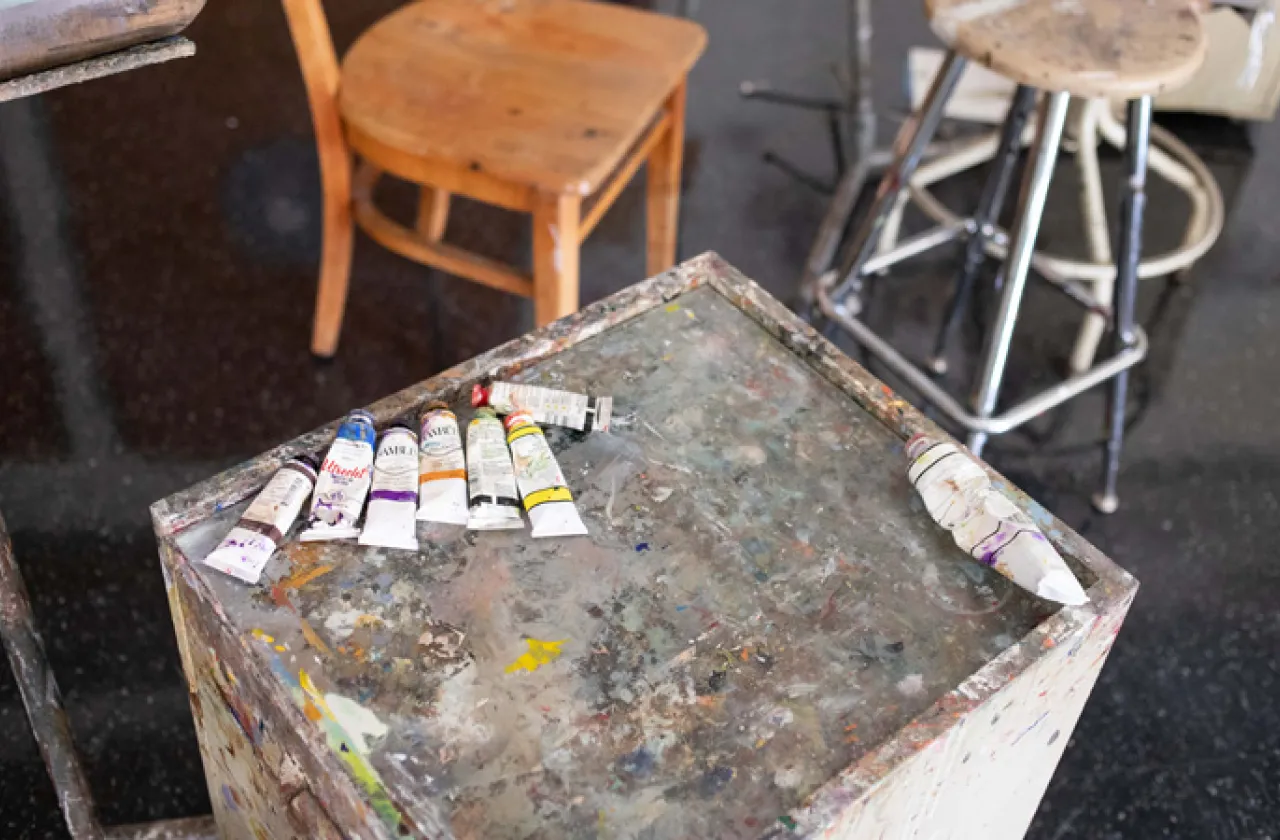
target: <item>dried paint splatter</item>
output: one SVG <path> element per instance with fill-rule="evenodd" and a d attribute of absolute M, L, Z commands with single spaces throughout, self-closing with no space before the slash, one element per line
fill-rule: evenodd
<path fill-rule="evenodd" d="M 536 671 L 539 667 L 558 659 L 562 652 L 560 647 L 568 642 L 568 638 L 557 641 L 543 641 L 528 637 L 525 641 L 528 651 L 523 654 L 505 669 L 508 674 L 523 670 L 530 672 Z"/>

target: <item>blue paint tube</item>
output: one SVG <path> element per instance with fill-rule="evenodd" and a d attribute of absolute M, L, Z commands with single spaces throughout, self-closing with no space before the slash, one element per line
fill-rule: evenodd
<path fill-rule="evenodd" d="M 419 545 L 415 536 L 419 453 L 417 436 L 408 426 L 397 424 L 390 427 L 383 433 L 374 462 L 370 497 L 365 524 L 358 541 L 363 545 L 371 545 L 417 551 Z"/>
<path fill-rule="evenodd" d="M 321 466 L 312 500 L 307 528 L 300 536 L 301 541 L 317 541 L 358 537 L 357 525 L 370 487 L 376 435 L 373 416 L 365 410 L 355 410 L 350 413 L 338 430 L 337 436 Z"/>
<path fill-rule="evenodd" d="M 306 502 L 316 480 L 317 462 L 308 456 L 302 456 L 291 460 L 281 467 L 245 511 L 238 523 L 202 562 L 208 566 L 250 584 L 256 584 L 265 565 L 297 518 Z"/>

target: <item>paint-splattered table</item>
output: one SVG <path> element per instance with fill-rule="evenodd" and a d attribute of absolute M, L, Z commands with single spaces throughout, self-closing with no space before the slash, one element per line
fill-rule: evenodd
<path fill-rule="evenodd" d="M 216 817 L 224 837 L 655 838 L 800 837 L 1018 837 L 1027 826 L 1134 594 L 1137 582 L 1009 484 L 997 484 L 1039 521 L 1090 590 L 1089 606 L 1058 610 L 967 559 L 928 518 L 905 479 L 904 438 L 934 426 L 723 261 L 708 254 L 370 407 L 381 424 L 410 417 L 434 398 L 460 403 L 474 381 L 489 374 L 615 397 L 617 419 L 611 433 L 549 432 L 592 536 L 533 542 L 526 533 L 476 533 L 422 525 L 420 553 L 290 541 L 267 568 L 265 586 L 248 587 L 197 564 L 286 457 L 324 449 L 335 429 L 327 426 L 154 506 L 153 514 Z"/>

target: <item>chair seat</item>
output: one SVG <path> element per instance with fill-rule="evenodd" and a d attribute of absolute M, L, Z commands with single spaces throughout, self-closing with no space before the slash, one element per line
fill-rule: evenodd
<path fill-rule="evenodd" d="M 358 152 L 360 133 L 402 154 L 456 166 L 545 191 L 586 195 L 596 190 L 638 139 L 702 52 L 706 41 L 702 28 L 692 22 L 607 4 L 574 0 L 418 0 L 388 15 L 360 36 L 342 62 L 338 107 Z"/>
<path fill-rule="evenodd" d="M 926 13 L 935 33 L 955 52 L 1019 83 L 1080 96 L 1127 99 L 1156 94 L 1187 82 L 1203 61 L 1207 43 L 1199 15 L 1190 8 L 1190 0 L 925 0 Z"/>

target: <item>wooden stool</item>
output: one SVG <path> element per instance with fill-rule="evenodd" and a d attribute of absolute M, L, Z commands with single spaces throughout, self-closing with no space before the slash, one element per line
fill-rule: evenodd
<path fill-rule="evenodd" d="M 950 49 L 918 114 L 902 128 L 894 163 L 881 181 L 872 207 L 851 240 L 838 274 L 832 271 L 818 287 L 819 310 L 910 383 L 947 416 L 970 431 L 968 446 L 979 455 L 989 435 L 1011 430 L 1099 384 L 1111 379 L 1106 450 L 1101 488 L 1093 500 L 1099 511 L 1112 512 L 1117 508 L 1116 480 L 1123 437 L 1128 370 L 1146 356 L 1146 337 L 1133 320 L 1139 258 L 1153 95 L 1189 80 L 1204 58 L 1206 44 L 1198 13 L 1184 0 L 1025 0 L 1015 3 L 980 0 L 925 0 L 932 28 Z M 1117 250 L 1117 292 L 1114 306 L 1068 284 L 1053 286 L 1092 311 L 1106 313 L 1112 328 L 1112 356 L 996 416 L 995 408 L 1071 95 L 1128 100 L 1125 185 Z M 943 324 L 954 323 L 956 313 L 967 305 L 1016 166 L 1021 137 L 1039 88 L 1045 92 L 1000 276 L 1001 300 L 984 355 L 971 412 L 858 319 L 862 279 L 908 257 L 961 237 L 967 238 L 963 266 Z M 934 133 L 967 59 L 978 62 L 1018 83 L 1001 135 L 993 170 L 972 217 L 910 237 L 886 253 L 876 253 L 884 225 Z"/>
<path fill-rule="evenodd" d="M 336 351 L 348 287 L 354 222 L 379 243 L 403 256 L 489 286 L 534 299 L 536 323 L 543 325 L 577 310 L 579 247 L 642 164 L 648 162 L 648 273 L 659 273 L 674 265 L 684 130 L 686 76 L 705 46 L 705 30 L 691 22 L 607 4 L 572 0 L 435 0 L 409 3 L 376 23 L 357 40 L 339 67 L 320 0 L 283 0 L 306 86 L 316 132 L 324 192 L 324 239 L 312 342 L 313 353 L 327 357 Z M 533 270 L 531 274 L 443 243 L 450 197 L 452 193 L 533 215 Z M 373 186 L 384 172 L 422 186 L 415 231 L 391 220 L 372 203 Z M 352 152 L 362 160 L 352 176 Z"/>

